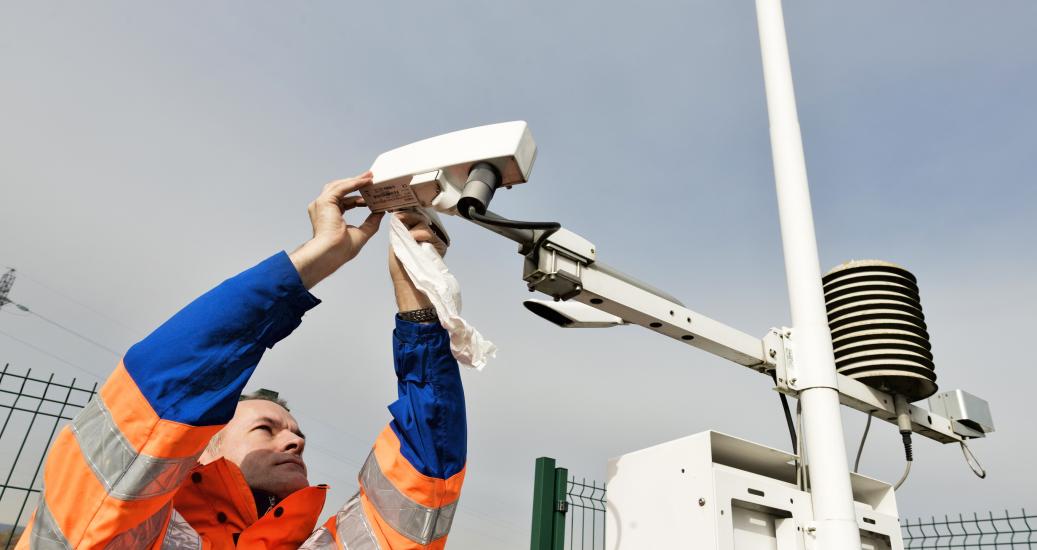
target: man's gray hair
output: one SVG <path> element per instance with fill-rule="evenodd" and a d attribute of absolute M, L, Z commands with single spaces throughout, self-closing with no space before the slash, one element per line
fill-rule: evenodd
<path fill-rule="evenodd" d="M 272 402 L 290 411 L 285 400 L 280 398 L 278 392 L 263 388 L 261 388 L 252 393 L 240 395 L 238 401 L 262 400 Z M 212 436 L 205 449 L 205 453 L 215 456 L 219 454 L 220 448 L 222 441 L 223 429 Z"/>
<path fill-rule="evenodd" d="M 262 400 L 273 402 L 289 411 L 290 411 L 285 400 L 280 398 L 278 392 L 263 388 L 261 388 L 250 394 L 243 394 L 239 396 L 239 401 Z"/>

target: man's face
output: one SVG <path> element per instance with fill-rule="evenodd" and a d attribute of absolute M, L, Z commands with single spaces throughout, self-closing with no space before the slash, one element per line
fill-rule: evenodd
<path fill-rule="evenodd" d="M 221 432 L 217 454 L 206 452 L 201 458 L 202 463 L 208 463 L 221 456 L 239 466 L 249 486 L 254 490 L 261 490 L 282 499 L 295 491 L 308 486 L 307 470 L 302 457 L 305 440 L 294 417 L 284 408 L 274 402 L 262 400 L 246 400 L 238 403 L 234 416 Z"/>

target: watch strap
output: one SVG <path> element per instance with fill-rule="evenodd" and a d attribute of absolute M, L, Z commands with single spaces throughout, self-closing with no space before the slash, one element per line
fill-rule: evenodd
<path fill-rule="evenodd" d="M 420 309 L 401 312 L 398 313 L 398 317 L 402 320 L 410 322 L 427 323 L 438 320 L 438 316 L 434 307 L 430 307 Z"/>

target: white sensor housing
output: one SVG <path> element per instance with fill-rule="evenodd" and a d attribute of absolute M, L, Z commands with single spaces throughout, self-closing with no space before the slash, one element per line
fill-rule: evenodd
<path fill-rule="evenodd" d="M 473 165 L 480 162 L 492 164 L 500 174 L 500 186 L 510 186 L 527 181 L 536 156 L 536 145 L 525 121 L 512 121 L 473 128 L 449 133 L 419 141 L 385 152 L 378 156 L 371 167 L 375 183 L 361 191 L 372 211 L 388 211 L 420 207 L 430 207 L 440 212 L 456 215 L 456 205 Z"/>

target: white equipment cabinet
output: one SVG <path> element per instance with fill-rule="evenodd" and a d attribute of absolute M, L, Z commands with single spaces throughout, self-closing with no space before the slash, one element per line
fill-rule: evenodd
<path fill-rule="evenodd" d="M 798 488 L 795 455 L 718 432 L 708 431 L 630 453 L 610 460 L 608 464 L 607 485 L 606 550 L 824 550 L 815 543 L 811 496 Z M 904 550 L 894 495 L 890 484 L 852 473 L 851 482 L 863 550 Z"/>

